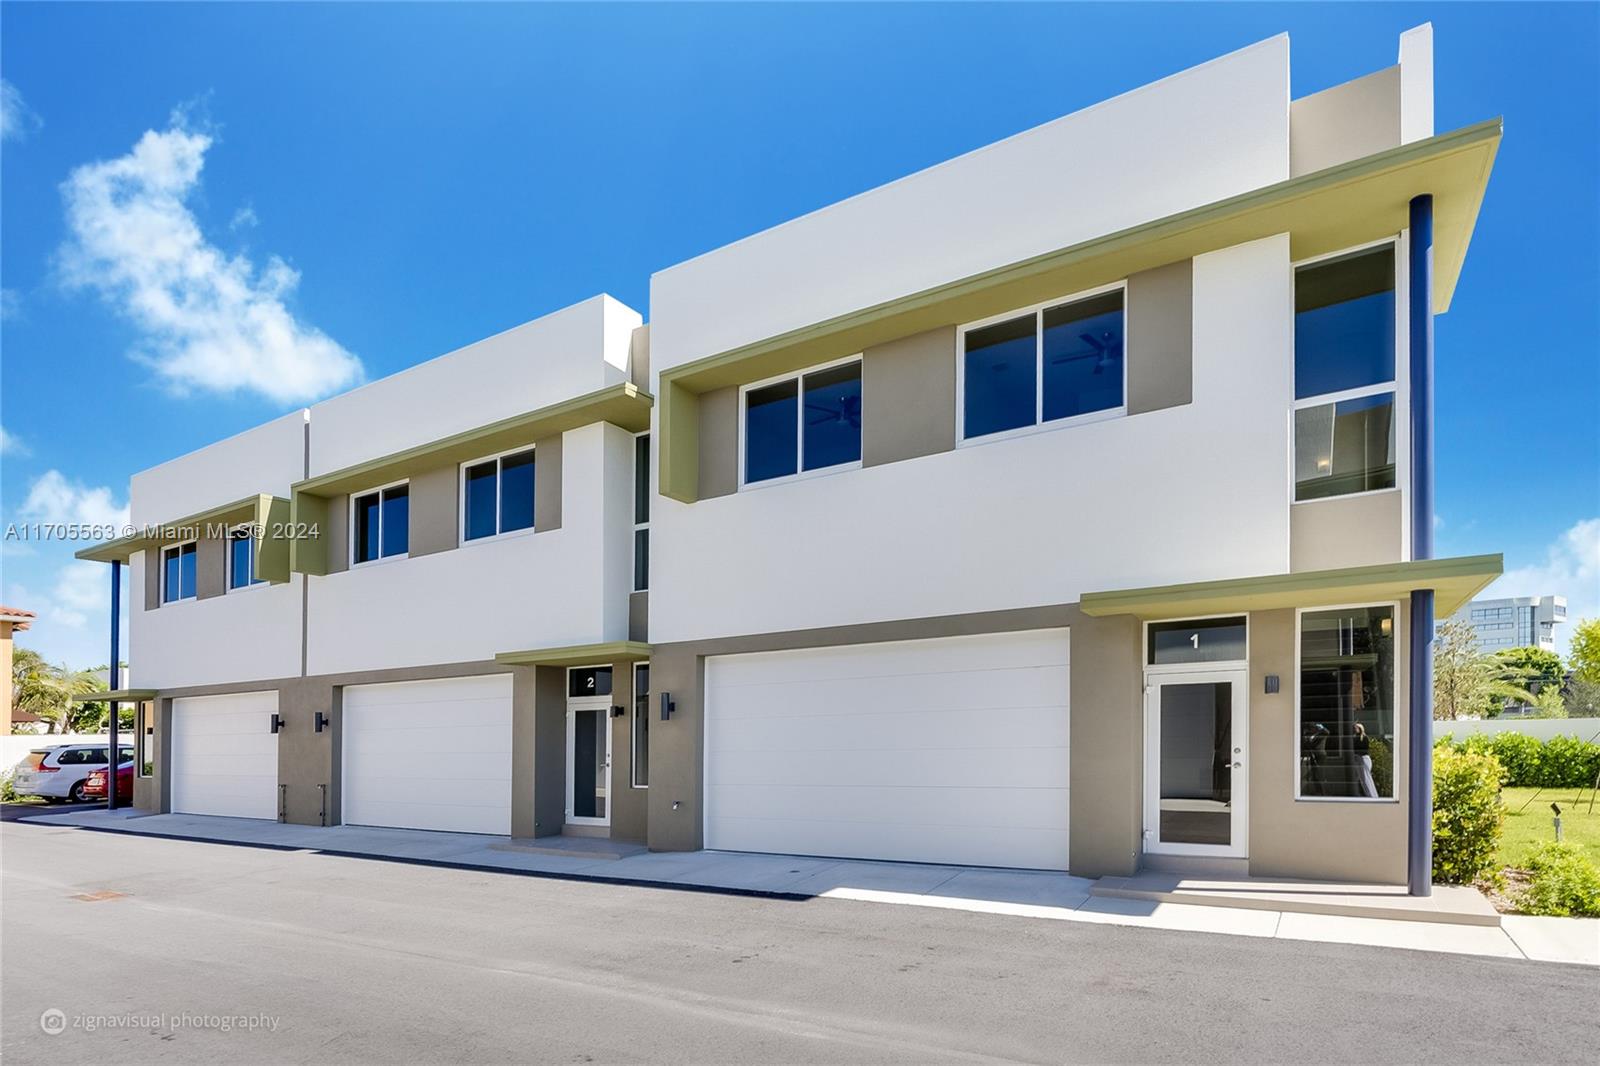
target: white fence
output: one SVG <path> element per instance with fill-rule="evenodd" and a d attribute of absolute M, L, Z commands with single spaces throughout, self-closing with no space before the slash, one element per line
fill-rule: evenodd
<path fill-rule="evenodd" d="M 1505 732 L 1517 732 L 1545 740 L 1557 735 L 1572 735 L 1584 740 L 1595 740 L 1600 731 L 1600 718 L 1543 719 L 1539 718 L 1508 718 L 1504 719 L 1434 721 L 1434 736 L 1438 737 L 1448 734 L 1460 739 L 1474 733 L 1495 734 Z"/>

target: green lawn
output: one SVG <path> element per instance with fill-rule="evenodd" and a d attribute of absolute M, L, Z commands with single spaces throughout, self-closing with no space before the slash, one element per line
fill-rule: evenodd
<path fill-rule="evenodd" d="M 1583 789 L 1578 803 L 1579 790 L 1574 788 L 1554 789 L 1508 788 L 1502 790 L 1502 798 L 1506 808 L 1506 819 L 1498 856 L 1497 866 L 1520 866 L 1537 845 L 1554 839 L 1552 802 L 1559 804 L 1562 810 L 1563 840 L 1582 847 L 1591 860 L 1600 866 L 1600 801 L 1592 790 Z M 1589 813 L 1590 801 L 1594 800 L 1593 813 Z"/>

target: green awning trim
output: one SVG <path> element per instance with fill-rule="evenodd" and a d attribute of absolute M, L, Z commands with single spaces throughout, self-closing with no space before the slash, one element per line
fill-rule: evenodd
<path fill-rule="evenodd" d="M 150 689 L 122 689 L 74 695 L 68 698 L 71 703 L 94 703 L 114 701 L 121 702 L 142 702 L 154 699 L 158 696 L 158 690 Z"/>
<path fill-rule="evenodd" d="M 252 525 L 260 531 L 256 564 L 256 576 L 273 583 L 287 582 L 289 575 L 289 552 L 288 525 L 291 507 L 289 499 L 259 493 L 194 514 L 145 526 L 126 536 L 92 546 L 74 553 L 77 559 L 102 562 L 126 562 L 143 551 L 173 543 L 211 536 L 224 536 L 233 526 Z"/>
<path fill-rule="evenodd" d="M 1493 554 L 1252 577 L 1083 594 L 1079 608 L 1089 616 L 1132 615 L 1147 621 L 1288 608 L 1303 608 L 1405 599 L 1414 590 L 1433 589 L 1436 618 L 1450 617 L 1503 573 L 1503 555 Z"/>
<path fill-rule="evenodd" d="M 698 497 L 698 396 L 714 389 L 756 381 L 932 329 L 972 321 L 1123 279 L 1132 274 L 1260 238 L 1288 233 L 1291 258 L 1299 260 L 1395 235 L 1408 226 L 1409 200 L 1425 192 L 1435 200 L 1435 312 L 1447 311 L 1460 274 L 1503 130 L 1498 118 L 1378 153 L 869 307 L 676 366 L 660 373 L 659 480 L 661 494 L 692 504 Z"/>
<path fill-rule="evenodd" d="M 296 531 L 317 527 L 317 537 L 303 536 L 290 541 L 291 571 L 317 575 L 327 574 L 329 543 L 319 532 L 326 525 L 329 499 L 405 479 L 431 470 L 510 450 L 592 423 L 608 422 L 634 434 L 649 429 L 654 398 L 631 383 L 624 382 L 546 407 L 527 412 L 298 482 L 291 487 L 291 523 Z"/>
<path fill-rule="evenodd" d="M 647 643 L 632 641 L 617 641 L 605 643 L 578 645 L 498 653 L 495 657 L 496 662 L 506 665 L 563 666 L 577 666 L 639 661 L 650 658 L 651 646 Z"/>

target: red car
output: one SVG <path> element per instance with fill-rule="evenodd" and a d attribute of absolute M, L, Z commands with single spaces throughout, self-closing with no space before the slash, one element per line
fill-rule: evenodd
<path fill-rule="evenodd" d="M 86 799 L 105 799 L 107 786 L 107 769 L 98 768 L 90 771 L 85 779 L 82 791 Z M 134 775 L 132 762 L 127 762 L 118 767 L 117 788 L 119 805 L 130 804 L 132 800 Z"/>

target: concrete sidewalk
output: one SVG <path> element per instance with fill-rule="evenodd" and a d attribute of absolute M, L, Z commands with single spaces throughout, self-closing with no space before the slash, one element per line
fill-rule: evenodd
<path fill-rule="evenodd" d="M 504 837 L 348 826 L 312 827 L 257 820 L 174 814 L 139 816 L 136 812 L 95 810 L 26 818 L 25 824 L 62 826 L 289 850 L 306 850 L 360 857 L 591 881 L 794 898 L 824 898 L 950 909 L 998 915 L 1271 938 L 1342 943 L 1600 966 L 1600 920 L 1506 916 L 1498 926 L 1409 921 L 1094 896 L 1095 881 L 1060 873 L 719 852 L 596 852 L 587 848 L 563 855 L 548 847 L 524 848 Z"/>

